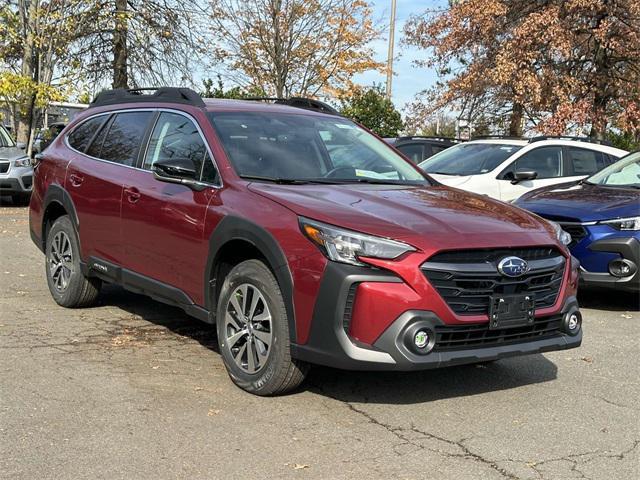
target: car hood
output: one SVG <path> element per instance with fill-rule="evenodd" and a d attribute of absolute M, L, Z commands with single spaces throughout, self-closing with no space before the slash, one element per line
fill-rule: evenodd
<path fill-rule="evenodd" d="M 26 156 L 25 150 L 14 147 L 0 147 L 0 159 L 9 160 L 20 158 Z"/>
<path fill-rule="evenodd" d="M 489 248 L 499 246 L 518 246 L 548 244 L 556 244 L 555 236 L 547 223 L 514 206 L 482 196 L 442 186 L 426 187 L 378 185 L 277 185 L 253 182 L 249 187 L 252 191 L 281 204 L 299 215 L 345 228 L 380 236 L 404 241 L 424 250 L 460 248 Z"/>
<path fill-rule="evenodd" d="M 454 187 L 458 187 L 469 181 L 473 176 L 471 175 L 455 175 L 433 174 L 427 174 L 432 178 L 441 183 L 448 186 Z"/>
<path fill-rule="evenodd" d="M 561 221 L 563 220 L 585 222 L 598 221 L 624 217 L 640 215 L 640 190 L 627 188 L 607 187 L 578 182 L 572 182 L 538 189 L 526 195 L 516 202 L 517 205 L 547 218 Z"/>

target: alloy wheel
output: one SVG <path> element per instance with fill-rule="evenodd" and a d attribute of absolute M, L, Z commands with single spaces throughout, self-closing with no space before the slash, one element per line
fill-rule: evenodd
<path fill-rule="evenodd" d="M 60 292 L 64 292 L 67 288 L 69 284 L 73 270 L 73 253 L 70 240 L 67 234 L 63 230 L 55 234 L 51 245 L 48 258 L 49 272 L 55 288 Z"/>
<path fill-rule="evenodd" d="M 226 346 L 229 350 L 237 366 L 247 373 L 254 374 L 261 370 L 266 365 L 273 339 L 272 326 L 272 317 L 264 296 L 257 287 L 251 284 L 245 283 L 236 288 L 229 299 L 225 312 L 225 326 Z"/>

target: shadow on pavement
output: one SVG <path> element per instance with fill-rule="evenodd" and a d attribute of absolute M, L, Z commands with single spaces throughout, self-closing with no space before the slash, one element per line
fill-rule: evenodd
<path fill-rule="evenodd" d="M 640 311 L 640 293 L 634 292 L 621 291 L 610 289 L 597 289 L 584 287 L 579 289 L 578 300 L 581 308 L 599 309 L 611 311 Z"/>
<path fill-rule="evenodd" d="M 541 355 L 512 358 L 484 365 L 471 365 L 416 372 L 374 372 L 344 371 L 318 366 L 313 367 L 306 382 L 302 385 L 301 389 L 347 402 L 362 402 L 396 404 L 410 404 L 509 389 L 527 385 L 551 381 L 557 377 L 557 366 Z M 193 339 L 205 347 L 218 353 L 215 327 L 193 319 L 177 308 L 167 306 L 142 295 L 134 294 L 116 286 L 105 285 L 100 296 L 100 304 L 114 306 L 159 326 L 163 326 L 178 335 Z"/>
<path fill-rule="evenodd" d="M 115 285 L 103 285 L 97 306 L 114 306 L 134 315 L 138 315 L 144 320 L 166 328 L 178 335 L 191 338 L 207 348 L 218 353 L 216 333 L 215 327 L 191 317 L 178 308 L 169 306 L 143 295 L 135 294 Z"/>

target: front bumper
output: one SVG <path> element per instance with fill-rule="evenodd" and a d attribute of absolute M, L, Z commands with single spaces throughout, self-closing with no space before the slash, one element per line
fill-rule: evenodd
<path fill-rule="evenodd" d="M 8 174 L 0 175 L 0 194 L 26 194 L 31 193 L 33 185 L 33 169 L 30 167 L 11 167 L 7 173 Z"/>
<path fill-rule="evenodd" d="M 580 278 L 581 284 L 585 286 L 603 288 L 608 288 L 631 291 L 640 291 L 640 241 L 633 237 L 622 237 L 618 236 L 602 239 L 593 242 L 586 247 L 591 251 L 599 253 L 608 260 L 612 259 L 615 260 L 621 259 L 630 262 L 633 268 L 633 273 L 625 277 L 617 277 L 607 272 L 591 272 L 581 267 Z"/>
<path fill-rule="evenodd" d="M 456 335 L 455 331 L 469 327 L 480 331 L 488 329 L 488 322 L 451 325 L 445 323 L 434 311 L 409 309 L 405 311 L 394 320 L 372 344 L 359 341 L 348 334 L 350 315 L 354 306 L 353 285 L 374 283 L 385 284 L 391 289 L 402 286 L 402 280 L 389 272 L 353 267 L 329 262 L 318 294 L 310 334 L 306 344 L 292 344 L 292 355 L 296 358 L 312 363 L 350 370 L 392 370 L 405 371 L 427 369 L 495 360 L 502 358 L 580 347 L 582 339 L 582 330 L 572 337 L 561 329 L 553 330 L 546 325 L 559 325 L 568 314 L 579 310 L 574 296 L 566 298 L 561 311 L 549 316 L 541 316 L 536 319 L 539 328 L 537 333 L 517 335 L 509 332 L 502 338 L 492 338 L 490 333 L 483 344 L 468 342 L 458 348 L 452 340 L 445 342 L 444 338 L 451 338 Z M 433 350 L 427 354 L 417 354 L 406 345 L 407 334 L 417 327 L 428 329 L 434 333 L 435 343 Z M 383 309 L 382 305 L 379 310 L 369 309 L 372 324 Z"/>

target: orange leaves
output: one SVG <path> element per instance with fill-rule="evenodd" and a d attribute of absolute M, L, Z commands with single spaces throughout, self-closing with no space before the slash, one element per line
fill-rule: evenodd
<path fill-rule="evenodd" d="M 508 111 L 513 103 L 522 104 L 530 118 L 542 121 L 539 128 L 548 132 L 557 133 L 574 126 L 605 128 L 608 123 L 637 129 L 640 122 L 639 92 L 640 78 L 640 0 L 549 0 L 545 2 L 533 2 L 529 0 L 462 0 L 453 3 L 444 11 L 427 11 L 424 15 L 412 17 L 405 27 L 405 43 L 424 49 L 427 56 L 416 64 L 435 67 L 446 74 L 436 88 L 428 92 L 429 111 L 454 103 L 466 115 L 480 104 L 494 111 Z"/>

